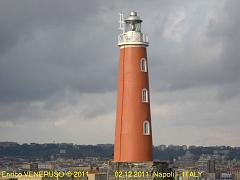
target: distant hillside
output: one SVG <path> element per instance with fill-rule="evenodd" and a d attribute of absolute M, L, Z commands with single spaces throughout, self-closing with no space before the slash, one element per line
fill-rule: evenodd
<path fill-rule="evenodd" d="M 87 145 L 79 145 L 63 143 L 58 144 L 54 143 L 42 144 L 33 143 L 27 144 L 20 144 L 12 142 L 0 142 L 0 157 L 17 157 L 27 159 L 42 159 L 46 160 L 55 159 L 59 157 L 66 158 L 72 158 L 74 159 L 88 157 L 97 157 L 105 159 L 113 159 L 113 150 L 114 146 L 111 144 Z M 232 158 L 240 159 L 240 148 L 235 148 L 227 146 L 215 146 L 209 147 L 195 146 L 191 146 L 188 148 L 183 148 L 183 146 L 176 146 L 173 145 L 169 146 L 164 146 L 164 149 L 160 146 L 154 147 L 154 160 L 171 160 L 179 156 L 183 156 L 187 151 L 193 154 L 196 158 L 203 154 L 221 154 L 225 155 L 229 159 L 234 159 Z"/>

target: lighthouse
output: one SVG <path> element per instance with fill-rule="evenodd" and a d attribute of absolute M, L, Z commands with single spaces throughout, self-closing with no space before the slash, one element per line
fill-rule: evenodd
<path fill-rule="evenodd" d="M 120 55 L 118 73 L 118 84 L 117 103 L 114 148 L 114 162 L 143 162 L 152 161 L 152 131 L 151 124 L 150 101 L 149 79 L 148 72 L 147 46 L 149 45 L 147 36 L 141 32 L 141 25 L 142 21 L 136 12 L 130 12 L 130 15 L 124 20 L 122 15 L 120 15 L 120 28 L 122 29 L 122 33 L 118 37 L 118 45 L 120 49 Z"/>

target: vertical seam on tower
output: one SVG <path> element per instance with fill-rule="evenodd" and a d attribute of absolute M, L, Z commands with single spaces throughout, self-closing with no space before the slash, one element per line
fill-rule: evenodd
<path fill-rule="evenodd" d="M 122 140 L 121 142 L 122 138 L 122 124 L 123 110 L 124 93 L 124 78 L 125 80 L 124 75 L 124 68 L 125 70 L 124 66 L 125 62 L 124 64 L 125 60 L 125 46 L 124 44 L 123 51 L 123 63 L 122 61 L 123 67 L 122 69 L 123 73 L 122 72 L 123 80 L 122 91 L 122 95 L 121 110 L 121 120 L 120 133 L 121 131 L 120 136 L 120 153 L 119 158 L 121 161 L 122 144 L 121 146 Z"/>

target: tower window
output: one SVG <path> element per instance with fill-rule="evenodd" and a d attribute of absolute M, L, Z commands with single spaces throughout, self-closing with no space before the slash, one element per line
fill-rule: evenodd
<path fill-rule="evenodd" d="M 142 102 L 144 103 L 148 103 L 149 101 L 149 94 L 147 89 L 145 88 L 143 89 L 142 90 Z"/>
<path fill-rule="evenodd" d="M 143 131 L 144 135 L 150 135 L 151 134 L 150 131 L 150 125 L 149 121 L 144 121 L 143 126 Z"/>
<path fill-rule="evenodd" d="M 142 58 L 140 61 L 140 68 L 142 72 L 147 72 L 147 62 L 145 58 Z"/>

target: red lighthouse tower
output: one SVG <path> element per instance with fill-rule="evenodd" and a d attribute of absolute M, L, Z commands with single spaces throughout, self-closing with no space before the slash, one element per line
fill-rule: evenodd
<path fill-rule="evenodd" d="M 141 24 L 142 20 L 138 17 L 136 12 L 131 12 L 128 18 L 123 21 L 123 17 L 120 18 L 120 26 L 123 30 L 123 33 L 119 35 L 118 41 L 118 45 L 120 48 L 120 60 L 119 65 L 118 88 L 116 120 L 115 134 L 114 157 L 114 162 L 139 162 L 152 161 L 152 139 L 150 105 L 149 80 L 148 77 L 148 62 L 146 48 L 148 45 L 148 41 L 146 35 L 141 32 Z"/>

